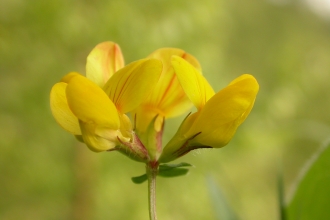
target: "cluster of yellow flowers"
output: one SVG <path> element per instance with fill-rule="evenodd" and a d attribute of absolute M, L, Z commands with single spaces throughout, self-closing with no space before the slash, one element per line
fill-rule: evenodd
<path fill-rule="evenodd" d="M 117 150 L 138 161 L 163 163 L 171 161 L 197 148 L 219 148 L 225 146 L 232 138 L 238 127 L 245 119 L 252 109 L 259 87 L 255 78 L 251 75 L 245 74 L 233 80 L 228 86 L 216 93 L 214 91 L 202 74 L 199 62 L 191 55 L 180 49 L 172 48 L 160 48 L 146 58 L 131 63 L 125 66 L 123 56 L 119 46 L 112 42 L 104 42 L 97 45 L 87 57 L 86 72 L 86 77 L 76 72 L 69 73 L 53 86 L 50 96 L 50 103 L 53 116 L 61 127 L 75 136 L 92 150 L 96 152 Z M 186 113 L 193 104 L 198 111 L 187 116 L 172 139 L 168 142 L 166 146 L 162 147 L 162 135 L 165 119 Z"/>

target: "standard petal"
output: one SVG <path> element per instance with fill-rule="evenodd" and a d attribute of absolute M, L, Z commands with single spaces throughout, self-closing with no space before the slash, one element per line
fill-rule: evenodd
<path fill-rule="evenodd" d="M 182 58 L 188 62 L 201 72 L 201 67 L 198 61 L 195 57 L 188 53 L 187 53 L 183 50 L 176 48 L 160 48 L 148 56 L 148 58 L 153 58 L 161 60 L 164 64 L 163 72 L 165 72 L 172 68 L 171 65 L 171 57 L 174 56 L 178 56 Z"/>
<path fill-rule="evenodd" d="M 109 96 L 117 108 L 119 112 L 124 113 L 131 111 L 137 107 L 145 98 L 152 90 L 154 86 L 157 82 L 160 76 L 162 69 L 162 64 L 160 60 L 154 59 L 144 59 L 132 63 L 126 66 L 117 72 L 110 79 L 104 86 L 104 90 Z"/>
<path fill-rule="evenodd" d="M 155 128 L 158 132 L 161 129 L 164 118 L 174 117 L 182 114 L 186 112 L 191 108 L 192 104 L 190 100 L 187 96 L 182 88 L 178 79 L 175 73 L 171 63 L 171 57 L 174 55 L 181 57 L 186 60 L 196 68 L 200 70 L 200 65 L 196 58 L 191 55 L 180 49 L 174 48 L 162 48 L 157 50 L 148 56 L 148 58 L 155 58 L 161 60 L 163 64 L 163 70 L 161 75 L 158 81 L 153 90 L 150 94 L 133 113 L 137 115 L 136 120 L 136 127 L 140 132 L 144 132 L 147 128 L 152 120 L 158 115 L 158 120 L 155 120 Z"/>
<path fill-rule="evenodd" d="M 69 106 L 72 111 L 77 117 L 80 120 L 87 123 L 95 123 L 95 124 L 114 129 L 119 129 L 119 119 L 116 107 L 114 105 L 108 97 L 103 90 L 94 83 L 85 77 L 77 75 L 70 80 L 66 90 L 66 94 Z"/>
<path fill-rule="evenodd" d="M 141 105 L 131 113 L 134 117 L 135 121 L 135 126 L 140 135 L 142 135 L 143 132 L 145 132 L 151 122 L 157 115 L 161 115 L 162 113 L 159 112 L 158 109 L 156 109 L 151 106 L 151 107 L 143 105 Z M 154 128 L 156 129 L 160 129 L 161 127 L 162 126 L 158 126 Z"/>
<path fill-rule="evenodd" d="M 177 56 L 173 56 L 171 62 L 178 78 L 181 85 L 186 94 L 196 107 L 199 110 L 201 110 L 207 101 L 214 95 L 214 91 L 207 81 L 199 71 L 188 62 L 182 58 Z"/>
<path fill-rule="evenodd" d="M 149 127 L 149 123 L 158 115 L 157 119 L 154 126 L 157 132 L 161 129 L 164 118 L 176 117 L 188 111 L 191 107 L 192 103 L 182 88 L 171 64 L 171 57 L 175 55 L 180 57 L 186 60 L 197 69 L 201 69 L 200 65 L 196 58 L 180 49 L 174 48 L 162 48 L 157 50 L 148 56 L 150 58 L 155 58 L 161 60 L 163 64 L 163 71 L 155 87 L 148 97 L 139 105 L 138 109 L 135 109 L 133 114 L 137 114 L 136 121 L 136 126 L 139 131 L 143 133 Z"/>
<path fill-rule="evenodd" d="M 116 44 L 112 42 L 104 42 L 97 45 L 91 52 L 87 57 L 86 72 L 86 77 L 101 87 L 102 87 L 115 72 L 124 67 L 124 59 L 120 47 Z"/>
<path fill-rule="evenodd" d="M 163 64 L 163 70 L 160 78 L 155 87 L 153 91 L 147 99 L 143 102 L 143 106 L 144 105 L 155 108 L 160 112 L 166 117 L 173 117 L 181 114 L 185 112 L 191 107 L 191 103 L 189 99 L 182 88 L 171 64 L 171 56 L 178 56 L 182 58 L 199 70 L 201 69 L 200 65 L 196 58 L 191 55 L 180 49 L 174 48 L 161 48 L 152 53 L 148 58 L 155 58 L 161 60 Z"/>
<path fill-rule="evenodd" d="M 230 141 L 239 125 L 243 122 L 253 107 L 254 102 L 259 89 L 259 86 L 255 78 L 250 75 L 246 74 L 236 79 L 225 88 L 217 93 L 209 100 L 201 111 L 199 116 L 189 131 L 186 135 L 189 136 L 201 132 L 193 141 L 206 146 L 219 147 L 225 146 Z"/>
<path fill-rule="evenodd" d="M 67 131 L 75 135 L 81 135 L 80 126 L 79 128 L 78 118 L 73 114 L 68 105 L 66 96 L 66 92 L 67 83 L 61 82 L 54 85 L 51 90 L 50 97 L 50 105 L 52 113 L 55 119 L 60 126 Z"/>

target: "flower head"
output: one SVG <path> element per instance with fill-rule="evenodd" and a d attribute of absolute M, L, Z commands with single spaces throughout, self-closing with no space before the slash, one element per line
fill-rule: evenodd
<path fill-rule="evenodd" d="M 73 134 L 80 136 L 86 145 L 92 150 L 97 152 L 111 150 L 117 147 L 126 147 L 130 148 L 139 147 L 134 145 L 135 138 L 131 122 L 126 113 L 136 108 L 150 92 L 158 80 L 162 69 L 162 62 L 156 59 L 147 59 L 139 60 L 117 70 L 118 65 L 109 65 L 111 60 L 116 60 L 120 55 L 108 56 L 104 58 L 105 54 L 119 46 L 113 44 L 107 43 L 102 45 L 102 52 L 98 46 L 88 55 L 87 66 L 87 78 L 77 73 L 70 73 L 63 77 L 61 81 L 53 86 L 50 97 L 52 112 L 56 120 L 64 129 Z M 108 64 L 108 68 L 97 68 L 103 65 L 103 66 Z M 142 157 L 147 157 L 147 155 L 139 155 Z"/>
<path fill-rule="evenodd" d="M 240 124 L 244 121 L 252 109 L 259 87 L 255 78 L 251 75 L 245 74 L 232 81 L 228 86 L 216 93 L 203 76 L 198 61 L 191 55 L 182 50 L 173 48 L 164 48 L 157 50 L 146 58 L 131 63 L 125 66 L 123 57 L 119 46 L 112 42 L 103 42 L 95 47 L 87 57 L 86 72 L 86 77 L 76 72 L 69 73 L 53 86 L 50 96 L 51 109 L 54 117 L 60 126 L 86 144 L 94 152 L 117 150 L 136 160 L 156 164 L 171 161 L 197 148 L 219 148 L 225 146 L 232 138 Z M 187 116 L 172 139 L 162 148 L 162 135 L 165 119 L 185 113 L 193 104 L 198 111 Z M 130 113 L 134 123 L 130 119 L 128 113 Z"/>
<path fill-rule="evenodd" d="M 197 109 L 196 113 L 190 115 L 184 120 L 176 134 L 164 148 L 160 161 L 167 162 L 183 155 L 196 148 L 219 148 L 225 146 L 232 138 L 240 124 L 246 119 L 252 108 L 260 86 L 252 75 L 245 74 L 235 79 L 225 88 L 215 94 L 213 90 L 201 73 L 187 62 L 180 57 L 174 56 L 172 59 L 172 64 L 183 89 L 194 104 Z"/>

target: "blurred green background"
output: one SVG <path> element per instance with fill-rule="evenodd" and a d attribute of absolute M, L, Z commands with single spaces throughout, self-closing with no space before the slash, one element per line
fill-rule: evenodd
<path fill-rule="evenodd" d="M 330 23 L 329 10 L 324 5 L 329 1 L 269 0 L 232 1 L 220 0 L 188 1 L 178 0 L 103 0 L 99 1 L 85 0 L 80 1 L 66 0 L 49 1 L 37 0 L 0 0 L 0 175 L 0 219 L 8 220 L 21 219 L 46 220 L 71 219 L 78 220 L 129 219 L 144 220 L 148 218 L 147 203 L 147 184 L 134 185 L 129 178 L 144 173 L 144 165 L 135 162 L 118 153 L 93 153 L 58 126 L 51 114 L 49 106 L 49 93 L 52 86 L 64 75 L 70 71 L 85 73 L 85 61 L 88 54 L 95 45 L 103 41 L 116 41 L 121 47 L 127 63 L 144 57 L 160 47 L 179 47 L 194 55 L 200 61 L 205 75 L 217 92 L 241 73 L 252 73 L 260 82 L 260 90 L 254 109 L 229 145 L 222 149 L 198 150 L 176 160 L 195 164 L 188 176 L 171 179 L 158 178 L 157 199 L 159 220 L 186 219 L 194 220 L 207 219 L 217 219 L 208 184 L 212 178 L 228 199 L 229 203 L 242 219 L 278 219 L 277 174 L 283 171 L 285 183 L 286 195 L 288 195 L 301 166 L 330 134 L 330 119 L 329 115 L 330 99 L 329 85 L 330 79 Z M 171 137 L 180 120 L 169 120 L 166 127 L 165 140 Z"/>

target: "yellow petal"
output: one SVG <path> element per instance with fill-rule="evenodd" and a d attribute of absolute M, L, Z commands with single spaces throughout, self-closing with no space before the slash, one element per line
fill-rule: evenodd
<path fill-rule="evenodd" d="M 241 81 L 245 80 L 249 80 L 256 81 L 256 80 L 252 75 L 248 74 L 244 74 L 236 78 L 228 84 L 228 86 L 231 85 L 238 83 Z"/>
<path fill-rule="evenodd" d="M 198 70 L 182 58 L 177 56 L 172 56 L 172 64 L 178 78 L 183 89 L 189 98 L 191 100 L 198 110 L 201 110 L 207 101 L 214 95 L 214 91 L 207 81 Z"/>
<path fill-rule="evenodd" d="M 86 77 L 101 87 L 102 87 L 115 72 L 124 67 L 124 61 L 122 53 L 120 47 L 116 44 L 112 42 L 104 42 L 97 45 L 91 52 L 87 57 L 86 72 Z"/>
<path fill-rule="evenodd" d="M 136 108 L 145 98 L 151 91 L 158 80 L 162 70 L 162 64 L 160 60 L 152 59 L 144 59 L 132 63 L 126 66 L 117 72 L 110 79 L 104 86 L 104 90 L 109 96 L 117 108 L 119 112 L 124 113 L 128 112 Z"/>
<path fill-rule="evenodd" d="M 72 111 L 78 118 L 80 120 L 87 123 L 94 123 L 106 127 L 115 129 L 115 130 L 119 128 L 119 120 L 117 111 L 114 105 L 108 97 L 103 90 L 94 83 L 88 79 L 79 75 L 77 75 L 71 79 L 67 87 L 66 92 L 69 107 Z"/>
<path fill-rule="evenodd" d="M 133 130 L 130 118 L 125 114 L 119 114 L 120 125 L 120 129 L 122 136 L 127 138 L 130 139 L 132 138 L 132 130 Z"/>
<path fill-rule="evenodd" d="M 199 116 L 189 131 L 186 135 L 191 136 L 199 132 L 203 132 L 195 138 L 194 142 L 205 145 L 205 146 L 220 147 L 225 146 L 232 138 L 238 127 L 245 119 L 253 107 L 254 102 L 259 89 L 259 86 L 255 78 L 250 75 L 246 74 L 236 79 L 225 88 L 217 93 L 209 100 L 201 111 Z"/>
<path fill-rule="evenodd" d="M 61 82 L 54 85 L 51 90 L 50 97 L 50 105 L 52 113 L 55 119 L 60 126 L 67 131 L 75 135 L 81 135 L 80 126 L 79 128 L 78 118 L 73 114 L 68 105 L 65 91 L 66 91 L 67 84 L 63 82 Z"/>
<path fill-rule="evenodd" d="M 177 153 L 180 148 L 187 146 L 188 142 L 188 140 L 193 137 L 191 136 L 186 136 L 187 131 L 188 131 L 195 121 L 198 116 L 199 116 L 200 112 L 196 112 L 192 114 L 187 116 L 182 123 L 179 128 L 175 135 L 172 138 L 166 145 L 164 148 L 160 158 L 159 161 L 163 163 L 168 162 L 177 158 L 177 156 L 176 151 Z"/>
<path fill-rule="evenodd" d="M 162 61 L 164 65 L 163 72 L 169 71 L 169 69 L 172 69 L 171 64 L 171 57 L 174 56 L 178 56 L 182 58 L 188 62 L 192 65 L 198 70 L 201 71 L 201 67 L 198 61 L 195 57 L 188 53 L 187 53 L 183 50 L 176 48 L 160 48 L 148 56 L 148 58 L 153 58 L 158 59 Z"/>
<path fill-rule="evenodd" d="M 186 112 L 191 108 L 192 104 L 182 88 L 171 64 L 171 57 L 174 55 L 181 57 L 186 60 L 196 68 L 200 70 L 200 65 L 196 58 L 191 55 L 180 49 L 172 48 L 162 48 L 157 50 L 147 57 L 151 58 L 155 58 L 161 60 L 163 64 L 163 70 L 161 75 L 156 85 L 153 90 L 150 94 L 141 104 L 138 109 L 134 110 L 133 114 L 137 114 L 136 121 L 136 126 L 140 132 L 144 132 L 147 128 L 152 120 L 153 120 L 157 114 L 158 116 L 154 126 L 157 131 L 161 129 L 164 118 L 174 117 L 182 114 Z"/>
<path fill-rule="evenodd" d="M 76 72 L 71 72 L 67 74 L 59 81 L 64 82 L 68 84 L 72 78 L 77 76 L 81 76 L 82 75 Z"/>
<path fill-rule="evenodd" d="M 188 62 L 196 68 L 200 70 L 200 65 L 198 61 L 191 55 L 180 49 L 172 48 L 162 48 L 157 50 L 148 56 L 151 58 L 155 58 L 161 60 L 163 64 L 163 70 L 161 76 L 154 89 L 146 101 L 144 101 L 143 105 L 157 109 L 162 116 L 169 117 L 173 117 L 181 114 L 185 112 L 191 107 L 191 103 L 189 99 L 185 93 L 182 88 L 171 64 L 171 57 L 175 55 L 180 57 Z"/>
<path fill-rule="evenodd" d="M 119 143 L 118 138 L 116 138 L 120 135 L 118 130 L 113 130 L 112 128 L 100 127 L 93 123 L 87 123 L 80 121 L 80 125 L 84 142 L 89 148 L 91 150 L 95 152 L 99 152 L 109 150 L 115 148 Z"/>
<path fill-rule="evenodd" d="M 239 77 L 238 77 L 229 84 L 230 85 L 234 84 L 240 81 L 242 81 L 246 79 L 248 81 L 254 82 L 254 81 L 256 82 L 255 86 L 257 86 L 257 93 L 259 89 L 259 86 L 256 80 L 252 75 L 248 74 L 244 74 Z M 255 101 L 251 102 L 249 107 L 247 109 L 242 116 L 240 120 L 241 120 L 240 124 L 246 119 L 253 107 L 254 103 L 254 102 Z"/>
<path fill-rule="evenodd" d="M 143 132 L 145 132 L 148 127 L 150 123 L 157 115 L 161 115 L 161 113 L 159 113 L 157 109 L 151 108 L 150 108 L 147 106 L 140 106 L 132 112 L 131 115 L 134 116 L 135 122 L 134 120 L 136 129 L 138 131 L 140 136 L 141 136 Z M 158 129 L 161 127 L 159 126 L 155 127 Z"/>

